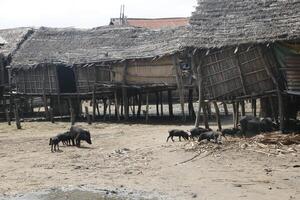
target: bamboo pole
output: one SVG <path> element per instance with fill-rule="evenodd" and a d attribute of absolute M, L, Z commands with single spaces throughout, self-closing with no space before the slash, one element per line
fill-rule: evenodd
<path fill-rule="evenodd" d="M 71 125 L 74 125 L 75 123 L 75 116 L 74 109 L 72 103 L 71 98 L 68 99 L 69 103 L 70 115 L 70 119 Z"/>
<path fill-rule="evenodd" d="M 49 108 L 50 119 L 51 123 L 54 123 L 53 108 Z"/>
<path fill-rule="evenodd" d="M 128 120 L 129 116 L 129 110 L 128 95 L 127 87 L 126 89 L 125 86 L 127 82 L 127 72 L 128 64 L 127 59 L 124 64 L 123 71 L 122 76 L 123 74 L 123 78 L 122 82 L 123 84 L 122 89 L 122 93 L 125 115 L 125 120 Z"/>
<path fill-rule="evenodd" d="M 257 117 L 255 116 L 257 116 L 257 112 L 256 99 L 252 99 L 251 101 L 252 107 L 252 112 L 253 116 Z"/>

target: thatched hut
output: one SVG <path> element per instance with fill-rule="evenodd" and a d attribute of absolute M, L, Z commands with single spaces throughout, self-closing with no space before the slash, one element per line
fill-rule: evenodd
<path fill-rule="evenodd" d="M 10 65 L 12 57 L 19 48 L 20 46 L 33 31 L 31 28 L 14 28 L 12 29 L 1 29 L 0 32 L 0 114 L 2 118 L 3 116 L 4 110 L 6 107 L 8 103 L 6 99 L 3 94 L 8 93 L 9 89 L 9 73 L 7 67 Z"/>
<path fill-rule="evenodd" d="M 122 95 L 127 92 L 131 92 L 137 90 L 141 92 L 150 92 L 154 90 L 161 91 L 171 89 L 176 89 L 179 83 L 184 83 L 180 66 L 180 56 L 183 50 L 180 38 L 183 37 L 184 30 L 179 29 L 169 30 L 149 30 L 144 28 L 126 27 L 116 27 L 107 26 L 92 29 L 54 28 L 47 28 L 43 27 L 36 31 L 22 46 L 14 57 L 12 65 L 17 87 L 17 93 L 22 94 L 41 96 L 41 95 L 52 96 L 73 96 L 87 98 L 96 96 L 101 97 L 113 94 L 123 89 Z"/>
<path fill-rule="evenodd" d="M 196 73 L 203 81 L 204 98 L 211 100 L 220 100 L 218 101 L 230 100 L 234 101 L 246 99 L 253 99 L 267 97 L 270 101 L 274 95 L 278 97 L 279 111 L 281 118 L 281 122 L 283 122 L 284 110 L 283 101 L 287 101 L 291 100 L 286 96 L 282 98 L 285 93 L 299 94 L 300 74 L 298 74 L 300 65 L 300 56 L 298 56 L 295 49 L 292 54 L 280 51 L 283 43 L 286 48 L 293 45 L 299 47 L 300 31 L 300 1 L 289 1 L 273 0 L 259 1 L 251 0 L 247 1 L 235 0 L 199 0 L 197 6 L 190 19 L 191 29 L 193 36 L 189 39 L 190 45 L 198 50 L 195 56 L 195 66 L 200 66 Z M 299 108 L 299 98 L 295 97 L 298 101 L 298 110 Z M 272 110 L 277 110 L 274 106 Z"/>

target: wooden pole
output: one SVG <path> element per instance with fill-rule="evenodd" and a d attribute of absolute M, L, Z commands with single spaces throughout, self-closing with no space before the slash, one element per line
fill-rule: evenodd
<path fill-rule="evenodd" d="M 135 108 L 136 99 L 136 96 L 132 96 L 131 100 L 132 104 L 132 113 L 135 118 L 136 111 Z"/>
<path fill-rule="evenodd" d="M 237 118 L 236 113 L 237 115 L 236 108 L 236 103 L 234 102 L 232 103 L 233 113 L 233 122 L 234 128 L 237 128 L 236 124 Z"/>
<path fill-rule="evenodd" d="M 21 124 L 19 114 L 19 107 L 17 102 L 15 102 L 15 107 L 14 111 L 16 124 L 17 129 L 21 129 Z"/>
<path fill-rule="evenodd" d="M 238 127 L 239 119 L 239 102 L 236 102 L 236 117 L 235 126 L 233 127 Z"/>
<path fill-rule="evenodd" d="M 51 123 L 54 123 L 53 108 L 51 108 L 49 109 L 50 119 Z"/>
<path fill-rule="evenodd" d="M 71 99 L 69 97 L 68 101 L 69 100 L 70 114 L 70 119 L 71 125 L 74 125 L 75 123 L 75 115 L 72 103 Z"/>
<path fill-rule="evenodd" d="M 138 107 L 137 114 L 137 118 L 139 118 L 141 113 L 142 99 L 142 95 L 143 94 L 139 93 L 138 98 Z"/>
<path fill-rule="evenodd" d="M 109 115 L 109 119 L 111 119 L 111 99 L 109 97 L 108 101 L 108 105 Z"/>
<path fill-rule="evenodd" d="M 108 106 L 107 105 L 107 99 L 105 98 L 103 98 L 103 120 L 106 120 L 107 110 Z"/>
<path fill-rule="evenodd" d="M 207 103 L 206 104 L 207 111 L 208 117 L 208 119 L 212 119 L 211 105 L 211 103 L 209 102 Z"/>
<path fill-rule="evenodd" d="M 195 113 L 193 103 L 193 89 L 189 89 L 188 102 L 189 116 L 194 119 L 195 117 Z"/>
<path fill-rule="evenodd" d="M 9 110 L 6 108 L 5 111 L 7 121 L 8 125 L 11 125 L 11 119 Z"/>
<path fill-rule="evenodd" d="M 241 115 L 244 116 L 246 115 L 245 106 L 245 101 L 242 101 L 240 102 L 241 106 Z"/>
<path fill-rule="evenodd" d="M 229 114 L 227 104 L 224 102 L 223 101 L 224 112 L 227 117 Z"/>
<path fill-rule="evenodd" d="M 92 124 L 91 119 L 91 117 L 89 113 L 88 108 L 89 107 L 85 106 L 85 111 L 87 122 L 89 125 Z"/>
<path fill-rule="evenodd" d="M 92 110 L 93 108 L 92 115 L 92 120 L 95 121 L 96 111 L 96 103 L 95 90 L 95 86 L 93 91 L 92 98 L 92 107 L 93 105 Z"/>
<path fill-rule="evenodd" d="M 163 94 L 162 90 L 159 94 L 160 98 L 160 104 L 161 112 L 161 116 L 165 115 L 163 113 Z"/>
<path fill-rule="evenodd" d="M 221 121 L 219 108 L 217 102 L 215 101 L 213 101 L 213 104 L 215 109 L 216 117 L 216 121 L 218 126 L 218 130 L 221 131 L 222 129 Z"/>
<path fill-rule="evenodd" d="M 159 115 L 159 93 L 157 92 L 155 92 L 156 100 L 156 111 L 158 117 Z"/>
<path fill-rule="evenodd" d="M 253 116 L 255 116 L 256 118 L 257 114 L 256 109 L 257 111 L 256 106 L 257 108 L 256 103 L 256 99 L 252 99 L 251 101 L 252 107 L 252 112 Z"/>
<path fill-rule="evenodd" d="M 146 121 L 148 124 L 149 120 L 149 92 L 147 92 L 146 95 Z"/>
<path fill-rule="evenodd" d="M 115 104 L 115 108 L 116 114 L 118 121 L 120 121 L 120 117 L 119 108 L 118 100 L 117 91 L 114 92 Z"/>
<path fill-rule="evenodd" d="M 173 57 L 173 66 L 175 67 L 176 73 L 177 88 L 178 88 L 180 99 L 181 108 L 183 120 L 184 122 L 186 119 L 184 105 L 184 87 L 182 77 L 181 71 L 179 66 L 177 62 L 177 57 L 175 54 Z"/>
<path fill-rule="evenodd" d="M 269 100 L 271 109 L 272 118 L 277 124 L 278 122 L 278 120 L 277 115 L 275 111 L 274 101 L 272 96 L 269 96 Z"/>
<path fill-rule="evenodd" d="M 271 65 L 269 61 L 267 52 L 266 47 L 265 47 L 261 45 L 258 49 L 259 54 L 260 54 L 263 59 L 263 61 L 265 64 L 264 66 L 267 73 L 269 77 L 270 77 L 276 88 L 276 90 L 278 101 L 278 109 L 280 120 L 280 130 L 283 131 L 284 131 L 285 127 L 284 115 L 285 115 L 283 98 L 282 93 L 278 80 L 277 80 L 272 72 L 269 67 L 271 67 Z M 264 53 L 263 51 L 264 49 Z M 269 50 L 268 52 L 270 52 Z M 276 67 L 275 68 L 276 70 Z"/>
<path fill-rule="evenodd" d="M 207 112 L 207 107 L 206 103 L 202 102 L 201 104 L 202 104 L 203 113 L 203 117 L 204 123 L 206 129 L 209 129 L 209 126 Z"/>
<path fill-rule="evenodd" d="M 169 113 L 170 118 L 173 118 L 173 110 L 172 95 L 172 90 L 168 90 L 168 99 Z"/>
<path fill-rule="evenodd" d="M 202 77 L 200 73 L 198 71 L 198 75 L 196 76 L 198 76 L 197 80 L 198 84 L 198 96 L 199 94 L 198 103 L 198 109 L 195 122 L 195 127 L 199 127 L 200 123 L 201 107 L 203 107 L 203 96 L 202 81 Z M 203 110 L 204 112 L 204 109 Z"/>

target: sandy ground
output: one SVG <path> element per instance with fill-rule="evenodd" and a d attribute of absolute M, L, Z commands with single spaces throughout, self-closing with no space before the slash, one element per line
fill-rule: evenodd
<path fill-rule="evenodd" d="M 167 130 L 175 128 L 189 129 L 193 126 L 167 125 L 159 125 L 100 123 L 89 125 L 85 123 L 76 124 L 90 130 L 92 137 L 93 145 L 83 144 L 83 148 L 61 146 L 62 153 L 50 153 L 49 138 L 60 132 L 66 131 L 70 127 L 70 123 L 58 122 L 54 124 L 46 122 L 22 122 L 23 130 L 17 130 L 14 125 L 9 127 L 6 123 L 0 123 L 0 195 L 10 195 L 56 187 L 63 187 L 84 185 L 102 188 L 125 188 L 144 191 L 162 196 L 168 199 L 178 199 L 182 200 L 195 199 L 266 199 L 279 200 L 300 199 L 300 168 L 292 167 L 300 164 L 300 147 L 296 145 L 297 153 L 274 156 L 268 156 L 257 152 L 232 149 L 202 158 L 200 157 L 184 164 L 175 165 L 196 155 L 194 151 L 186 151 L 187 142 L 166 142 Z"/>

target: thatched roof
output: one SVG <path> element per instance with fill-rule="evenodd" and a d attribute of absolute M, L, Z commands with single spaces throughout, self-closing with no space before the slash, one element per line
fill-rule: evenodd
<path fill-rule="evenodd" d="M 31 28 L 14 28 L 10 29 L 0 29 L 0 38 L 1 38 L 5 41 L 4 44 L 1 45 L 0 50 L 0 54 L 3 54 L 4 56 L 8 56 L 12 54 L 18 49 L 21 44 L 33 31 L 33 29 Z"/>
<path fill-rule="evenodd" d="M 193 30 L 196 34 L 191 44 L 195 46 L 212 48 L 245 43 L 265 43 L 283 40 L 289 40 L 300 39 L 300 0 L 198 0 L 198 5 L 190 20 Z"/>
<path fill-rule="evenodd" d="M 22 67 L 29 67 L 37 65 L 41 63 L 53 63 L 76 64 L 110 61 L 114 61 L 126 59 L 149 58 L 171 54 L 180 50 L 182 46 L 181 39 L 184 35 L 186 28 L 179 29 L 151 30 L 143 28 L 127 27 L 104 26 L 92 29 L 57 28 L 47 28 L 43 27 L 36 31 L 34 33 L 21 47 L 14 57 L 12 66 L 15 68 Z"/>

